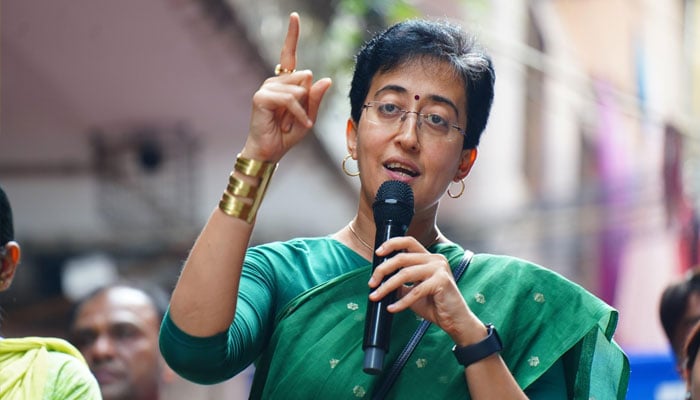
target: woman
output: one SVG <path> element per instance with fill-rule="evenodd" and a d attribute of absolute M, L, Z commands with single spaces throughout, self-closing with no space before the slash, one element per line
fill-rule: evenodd
<path fill-rule="evenodd" d="M 9 338 L 0 338 L 0 398 L 6 400 L 40 400 L 101 399 L 100 391 L 96 380 L 89 370 L 82 356 L 74 346 L 62 339 L 41 337 Z M 0 187 L 0 291 L 7 290 L 12 283 L 20 257 L 20 246 L 14 239 L 14 230 L 11 207 L 4 190 Z"/>
<path fill-rule="evenodd" d="M 441 234 L 436 223 L 439 202 L 448 190 L 452 181 L 460 185 L 476 159 L 478 140 L 485 127 L 493 96 L 494 74 L 490 59 L 457 27 L 443 23 L 412 21 L 397 24 L 370 40 L 358 53 L 350 94 L 352 108 L 346 131 L 348 158 L 356 159 L 361 185 L 357 215 L 348 225 L 328 237 L 298 239 L 248 248 L 257 208 L 277 162 L 312 128 L 322 98 L 331 83 L 327 78 L 314 82 L 311 71 L 295 71 L 299 18 L 293 13 L 275 77 L 269 78 L 255 94 L 249 134 L 220 203 L 196 241 L 171 298 L 171 306 L 161 328 L 161 350 L 172 368 L 188 379 L 205 384 L 225 380 L 255 361 L 257 370 L 250 397 L 290 399 L 372 397 L 387 379 L 387 369 L 377 376 L 362 373 L 364 320 L 369 277 L 370 299 L 376 301 L 397 290 L 399 299 L 387 308 L 394 316 L 390 349 L 385 359 L 394 361 L 422 318 L 433 323 L 388 391 L 387 398 L 538 398 L 624 398 L 628 373 L 626 358 L 611 339 L 617 316 L 615 311 L 576 285 L 547 270 L 513 258 L 477 254 L 458 285 L 452 272 L 463 258 L 464 250 Z M 375 253 L 380 258 L 399 252 L 371 272 L 375 228 L 372 205 L 378 189 L 388 179 L 408 183 L 414 195 L 414 214 L 405 235 L 387 240 Z M 500 354 L 495 328 L 484 323 L 494 323 L 504 349 Z"/>

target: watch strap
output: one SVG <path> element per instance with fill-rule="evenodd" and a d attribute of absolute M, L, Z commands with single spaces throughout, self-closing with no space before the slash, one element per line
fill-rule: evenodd
<path fill-rule="evenodd" d="M 503 346 L 499 336 L 495 328 L 492 324 L 486 324 L 488 336 L 480 342 L 474 344 L 462 347 L 455 345 L 452 350 L 458 362 L 466 368 L 468 366 L 502 350 Z"/>

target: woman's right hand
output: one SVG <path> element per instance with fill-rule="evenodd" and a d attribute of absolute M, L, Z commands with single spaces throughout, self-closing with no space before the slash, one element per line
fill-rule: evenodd
<path fill-rule="evenodd" d="M 330 78 L 324 78 L 314 83 L 311 70 L 296 71 L 296 50 L 299 37 L 300 22 L 298 13 L 290 14 L 288 30 L 280 58 L 281 74 L 267 79 L 254 95 L 253 100 L 249 134 L 241 155 L 248 158 L 264 161 L 278 162 L 290 148 L 303 139 L 315 122 L 321 101 L 331 84 Z"/>

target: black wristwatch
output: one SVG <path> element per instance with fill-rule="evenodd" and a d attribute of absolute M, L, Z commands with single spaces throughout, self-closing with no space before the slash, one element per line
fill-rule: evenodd
<path fill-rule="evenodd" d="M 495 328 L 492 324 L 486 324 L 488 336 L 480 342 L 470 345 L 462 347 L 455 345 L 452 350 L 458 362 L 466 368 L 470 365 L 487 357 L 495 353 L 500 352 L 503 348 L 501 340 Z"/>

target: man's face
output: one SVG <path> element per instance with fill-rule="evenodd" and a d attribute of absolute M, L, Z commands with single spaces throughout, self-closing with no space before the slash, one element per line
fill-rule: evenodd
<path fill-rule="evenodd" d="M 116 287 L 105 290 L 87 301 L 78 309 L 72 329 L 72 339 L 85 358 L 99 383 L 104 400 L 118 400 L 127 399 L 134 400 L 157 399 L 161 367 L 161 358 L 158 348 L 158 339 L 160 319 L 149 297 L 139 290 L 125 287 Z"/>

